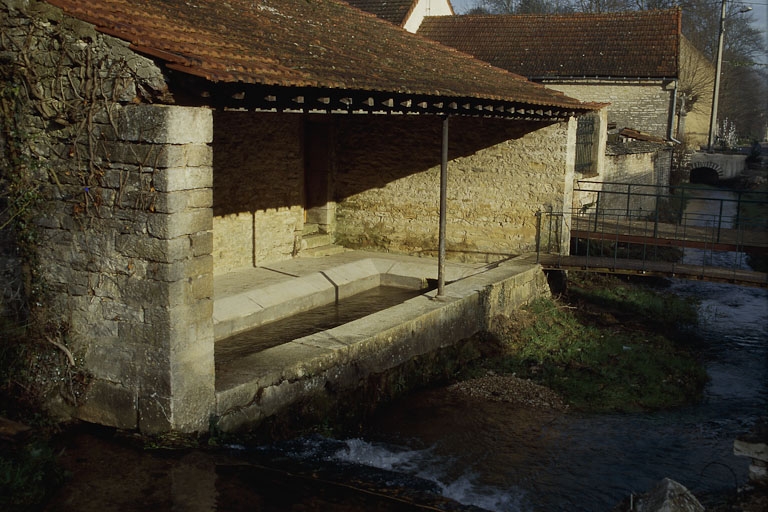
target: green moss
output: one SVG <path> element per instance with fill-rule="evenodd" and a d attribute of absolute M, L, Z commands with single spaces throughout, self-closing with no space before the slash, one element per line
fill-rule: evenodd
<path fill-rule="evenodd" d="M 578 290 L 566 300 L 541 299 L 502 322 L 499 336 L 504 348 L 500 357 L 488 359 L 464 374 L 470 376 L 491 368 L 498 372 L 511 373 L 549 387 L 561 394 L 571 406 L 579 410 L 596 412 L 649 410 L 673 407 L 695 401 L 700 395 L 707 377 L 704 369 L 691 353 L 689 344 L 659 333 L 695 320 L 694 304 L 642 288 L 610 280 Z"/>
<path fill-rule="evenodd" d="M 572 272 L 569 278 L 568 301 L 589 315 L 596 307 L 602 313 L 618 315 L 623 320 L 631 324 L 641 321 L 647 326 L 657 329 L 668 329 L 677 330 L 682 327 L 694 325 L 697 321 L 697 313 L 694 302 L 669 294 L 659 293 L 657 290 L 615 277 L 600 274 Z"/>

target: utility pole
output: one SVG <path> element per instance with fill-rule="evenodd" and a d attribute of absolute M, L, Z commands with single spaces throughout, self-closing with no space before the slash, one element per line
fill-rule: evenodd
<path fill-rule="evenodd" d="M 720 78 L 722 67 L 722 57 L 724 42 L 724 36 L 726 13 L 726 0 L 722 0 L 721 13 L 720 17 L 718 41 L 718 47 L 716 57 L 716 65 L 712 104 L 709 131 L 707 151 L 712 153 L 715 133 L 717 126 L 717 116 Z"/>

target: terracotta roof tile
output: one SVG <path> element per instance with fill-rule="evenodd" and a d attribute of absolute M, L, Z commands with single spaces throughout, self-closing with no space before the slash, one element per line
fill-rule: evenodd
<path fill-rule="evenodd" d="M 46 0 L 72 16 L 94 24 L 99 30 L 130 42 L 133 49 L 166 61 L 169 67 L 215 82 L 232 83 L 240 82 L 265 85 L 417 94 L 453 98 L 480 98 L 586 111 L 595 107 L 541 86 L 406 31 L 337 0 L 90 0 Z"/>
<path fill-rule="evenodd" d="M 680 9 L 618 13 L 551 15 L 481 15 L 426 17 L 419 29 L 419 34 L 472 55 L 493 65 L 530 78 L 561 77 L 676 77 L 678 73 L 678 61 L 681 15 Z"/>

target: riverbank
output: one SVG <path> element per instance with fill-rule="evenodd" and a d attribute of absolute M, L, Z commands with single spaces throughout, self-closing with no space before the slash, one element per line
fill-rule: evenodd
<path fill-rule="evenodd" d="M 460 392 L 460 387 L 476 398 L 480 392 L 491 400 L 503 400 L 526 409 L 537 419 L 558 415 L 569 415 L 567 411 L 585 410 L 566 393 L 537 383 L 554 374 L 567 389 L 582 387 L 573 385 L 575 375 L 585 379 L 594 374 L 624 380 L 618 370 L 633 371 L 624 358 L 644 359 L 636 356 L 656 346 L 650 327 L 663 331 L 686 315 L 687 307 L 676 313 L 672 302 L 645 299 L 645 289 L 638 299 L 636 284 L 603 280 L 596 276 L 588 276 L 586 283 L 573 279 L 567 296 L 528 310 L 518 318 L 500 319 L 496 339 L 485 339 L 484 364 L 472 365 L 478 372 L 470 380 L 469 366 L 452 374 L 468 378 L 448 388 Z M 209 443 L 215 445 L 221 441 L 213 437 L 148 439 L 116 432 L 113 440 L 108 433 L 95 440 L 87 433 L 77 444 L 62 446 L 62 437 L 58 436 L 47 452 L 39 452 L 37 446 L 26 442 L 16 445 L 23 448 L 27 459 L 39 464 L 30 466 L 28 485 L 42 485 L 53 491 L 59 485 L 53 475 L 68 473 L 68 486 L 56 495 L 58 499 L 69 498 L 72 510 L 78 509 L 78 499 L 104 504 L 110 500 L 135 498 L 138 494 L 156 499 L 153 503 L 167 503 L 169 498 L 162 493 L 178 487 L 178 475 L 199 475 L 216 481 L 233 495 L 218 496 L 218 503 L 227 503 L 226 497 L 236 500 L 252 492 L 253 482 L 243 480 L 242 470 L 251 466 L 240 459 L 227 463 L 231 469 L 218 475 L 215 464 L 200 464 L 200 460 L 208 460 L 221 454 L 221 445 L 209 450 Z M 503 360 L 501 334 L 507 331 L 512 339 L 524 332 L 536 334 L 542 358 L 518 358 L 518 369 L 502 366 L 495 369 L 487 363 Z M 613 393 L 611 384 L 597 383 L 588 387 L 601 394 L 599 401 L 604 407 Z M 126 480 L 124 476 L 115 477 L 104 483 L 92 483 L 110 472 L 109 461 L 120 461 L 113 473 L 122 475 L 128 472 L 136 480 Z M 307 490 L 307 503 L 313 503 L 312 492 L 335 492 L 323 484 Z M 683 352 L 695 341 L 683 336 L 672 345 Z M 656 408 L 639 399 L 630 410 L 647 410 Z M 9 510 L 33 510 L 45 506 L 43 502 L 36 505 L 3 508 Z M 737 496 L 716 497 L 730 500 L 728 507 L 748 496 L 743 493 Z M 603 375 L 602 369 L 587 366 L 588 362 L 597 366 L 616 366 L 615 370 Z M 640 336 L 636 340 L 618 336 L 624 330 Z M 508 344 L 520 355 L 522 342 Z M 720 510 L 762 510 L 758 508 L 721 508 Z M 696 400 L 696 393 L 687 393 L 684 400 Z M 565 340 L 560 351 L 554 349 L 559 340 Z M 545 369 L 551 365 L 559 368 L 551 374 Z M 135 505 L 137 511 L 141 504 L 125 501 L 124 506 Z M 268 498 L 272 500 L 271 489 L 262 489 Z M 630 394 L 639 383 L 625 387 Z M 53 463 L 59 473 L 48 473 Z M 565 370 L 575 372 L 563 380 Z M 126 485 L 141 491 L 131 493 Z M 48 510 L 58 509 L 49 502 Z M 471 408 L 482 416 L 481 409 Z M 47 499 L 47 493 L 38 494 Z M 196 482 L 206 480 L 196 477 Z"/>
<path fill-rule="evenodd" d="M 477 361 L 462 370 L 460 380 L 482 378 L 489 372 L 500 375 L 509 375 L 531 381 L 554 391 L 573 409 L 584 412 L 635 412 L 678 407 L 698 400 L 706 382 L 706 372 L 695 356 L 696 340 L 686 334 L 696 321 L 695 304 L 651 288 L 647 285 L 618 278 L 584 273 L 572 273 L 566 293 L 555 299 L 538 300 L 508 317 L 497 317 L 494 332 L 495 354 Z"/>

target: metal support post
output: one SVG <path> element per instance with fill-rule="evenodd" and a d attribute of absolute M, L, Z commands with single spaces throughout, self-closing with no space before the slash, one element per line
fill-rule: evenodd
<path fill-rule="evenodd" d="M 442 124 L 442 147 L 441 160 L 440 183 L 439 222 L 438 272 L 438 286 L 437 297 L 440 298 L 444 296 L 445 280 L 446 231 L 447 185 L 448 150 L 449 116 L 444 116 Z"/>

